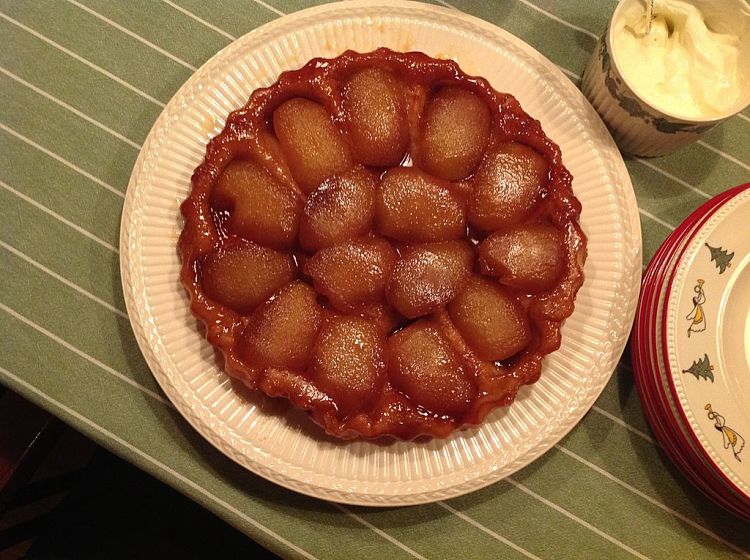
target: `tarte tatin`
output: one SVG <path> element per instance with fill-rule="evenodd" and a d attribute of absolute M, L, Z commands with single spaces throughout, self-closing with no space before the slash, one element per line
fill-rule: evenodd
<path fill-rule="evenodd" d="M 342 438 L 389 436 L 408 440 L 419 436 L 445 437 L 458 428 L 481 423 L 494 408 L 511 404 L 520 386 L 538 380 L 544 356 L 560 347 L 560 325 L 573 311 L 574 298 L 583 281 L 586 239 L 578 224 L 581 207 L 572 190 L 572 176 L 562 164 L 560 149 L 510 94 L 496 92 L 485 79 L 466 75 L 454 61 L 433 59 L 422 53 L 379 49 L 366 55 L 349 51 L 333 59 L 314 59 L 299 70 L 283 73 L 272 86 L 254 91 L 245 106 L 229 115 L 224 130 L 209 142 L 204 162 L 193 172 L 191 193 L 181 206 L 185 224 L 179 242 L 182 282 L 189 294 L 192 313 L 205 324 L 207 340 L 222 353 L 227 374 L 270 396 L 287 398 L 330 434 Z"/>

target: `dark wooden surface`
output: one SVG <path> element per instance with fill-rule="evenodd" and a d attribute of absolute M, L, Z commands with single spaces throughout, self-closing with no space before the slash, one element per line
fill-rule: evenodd
<path fill-rule="evenodd" d="M 60 433 L 61 425 L 54 417 L 11 391 L 7 390 L 0 393 L 0 509 L 31 476 Z"/>

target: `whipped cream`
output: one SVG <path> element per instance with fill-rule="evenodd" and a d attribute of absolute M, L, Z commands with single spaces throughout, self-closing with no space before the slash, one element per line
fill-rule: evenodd
<path fill-rule="evenodd" d="M 611 50 L 620 71 L 630 87 L 640 96 L 654 107 L 672 115 L 689 119 L 702 119 L 726 116 L 747 96 L 750 85 L 740 66 L 741 38 L 734 34 L 713 32 L 707 24 L 704 15 L 695 5 L 679 0 L 654 0 L 652 30 L 646 35 L 645 1 L 633 1 L 613 23 Z"/>

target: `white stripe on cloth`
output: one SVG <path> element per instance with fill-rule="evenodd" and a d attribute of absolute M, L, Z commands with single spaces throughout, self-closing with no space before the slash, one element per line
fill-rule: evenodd
<path fill-rule="evenodd" d="M 11 187 L 0 179 L 0 186 L 4 189 L 38 209 L 56 219 L 67 226 L 116 254 L 119 254 L 119 250 L 111 244 L 67 219 L 21 192 Z"/>
<path fill-rule="evenodd" d="M 195 72 L 198 68 L 158 46 L 141 36 L 99 13 L 92 9 L 73 0 L 66 0 L 71 4 L 86 12 L 112 27 L 138 41 L 189 70 Z"/>
<path fill-rule="evenodd" d="M 13 24 L 65 54 L 107 77 L 154 104 L 162 108 L 166 105 L 150 95 L 135 87 L 101 67 L 87 60 L 79 55 L 48 38 L 42 34 L 5 14 L 0 11 L 0 17 Z"/>
<path fill-rule="evenodd" d="M 138 143 L 133 141 L 121 134 L 63 101 L 39 88 L 8 70 L 4 68 L 0 67 L 0 73 L 4 74 L 10 78 L 60 106 L 86 121 L 136 149 L 140 150 L 142 146 Z"/>
<path fill-rule="evenodd" d="M 0 130 L 4 131 L 36 149 L 95 183 L 121 198 L 124 198 L 124 193 L 120 190 L 116 188 L 88 172 L 37 143 L 11 128 L 0 122 Z"/>
<path fill-rule="evenodd" d="M 317 558 L 248 515 L 217 496 L 189 478 L 179 473 L 147 453 L 106 429 L 87 417 L 53 398 L 15 374 L 0 366 L 0 373 L 18 385 L 29 391 L 59 411 L 77 420 L 97 432 L 106 439 L 111 441 L 124 448 L 156 467 L 171 478 L 187 486 L 234 515 L 273 538 L 289 549 L 310 560 L 318 560 Z"/>

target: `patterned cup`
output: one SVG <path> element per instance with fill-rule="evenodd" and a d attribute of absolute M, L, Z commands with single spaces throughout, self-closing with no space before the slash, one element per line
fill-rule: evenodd
<path fill-rule="evenodd" d="M 584 72 L 581 89 L 605 122 L 622 152 L 639 156 L 655 156 L 664 155 L 699 139 L 701 135 L 719 123 L 738 113 L 750 104 L 750 11 L 750 7 L 745 0 L 689 0 L 705 14 L 707 23 L 714 32 L 737 34 L 740 38 L 741 51 L 739 63 L 744 72 L 746 90 L 740 102 L 723 115 L 702 119 L 688 119 L 655 107 L 644 99 L 623 75 L 617 61 L 617 53 L 612 51 L 614 24 L 635 1 L 642 4 L 645 13 L 645 0 L 624 0 L 619 3 Z"/>

